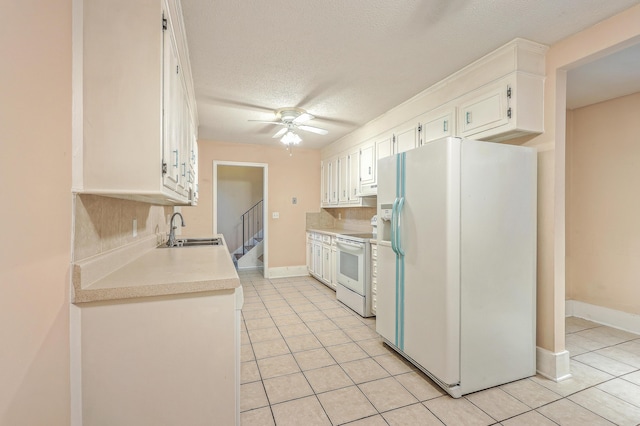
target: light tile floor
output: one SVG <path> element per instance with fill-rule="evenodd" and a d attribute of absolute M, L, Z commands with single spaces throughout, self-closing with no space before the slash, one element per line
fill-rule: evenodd
<path fill-rule="evenodd" d="M 375 318 L 363 319 L 336 300 L 335 292 L 310 277 L 266 280 L 256 272 L 241 272 L 240 277 L 244 288 L 245 302 L 243 310 L 241 365 L 241 421 L 243 426 L 293 425 L 297 426 L 330 425 L 375 426 L 380 425 L 596 425 L 640 425 L 640 336 L 577 318 L 566 318 L 566 345 L 571 354 L 571 378 L 559 383 L 537 376 L 454 399 L 445 394 L 429 379 L 384 345 L 375 331 Z"/>

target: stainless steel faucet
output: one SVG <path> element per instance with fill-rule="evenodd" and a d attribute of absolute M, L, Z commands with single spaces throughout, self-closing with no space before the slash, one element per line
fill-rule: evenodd
<path fill-rule="evenodd" d="M 171 217 L 169 222 L 170 230 L 169 237 L 167 242 L 167 246 L 171 247 L 175 246 L 176 242 L 175 235 L 175 230 L 177 227 L 173 225 L 174 220 L 175 216 L 179 216 L 181 220 L 181 226 L 184 227 L 186 226 L 184 220 L 184 219 L 180 212 L 175 212 Z"/>

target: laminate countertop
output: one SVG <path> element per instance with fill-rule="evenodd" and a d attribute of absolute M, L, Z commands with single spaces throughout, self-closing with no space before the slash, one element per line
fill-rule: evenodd
<path fill-rule="evenodd" d="M 73 304 L 113 300 L 124 300 L 145 297 L 163 296 L 218 291 L 232 291 L 240 286 L 240 281 L 226 245 L 197 247 L 156 248 L 152 246 L 147 250 L 143 250 L 152 242 L 141 242 L 138 248 L 144 253 L 135 257 L 131 253 L 141 253 L 133 247 L 128 247 L 120 251 L 74 263 L 73 268 L 74 293 L 72 300 Z"/>

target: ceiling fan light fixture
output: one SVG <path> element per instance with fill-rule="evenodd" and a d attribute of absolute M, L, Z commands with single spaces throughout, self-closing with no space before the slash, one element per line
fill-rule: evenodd
<path fill-rule="evenodd" d="M 295 145 L 299 144 L 302 140 L 299 135 L 290 130 L 286 133 L 285 133 L 281 140 L 285 145 Z"/>

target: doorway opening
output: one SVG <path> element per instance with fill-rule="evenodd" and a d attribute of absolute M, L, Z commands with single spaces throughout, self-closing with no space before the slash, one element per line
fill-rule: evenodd
<path fill-rule="evenodd" d="M 213 231 L 223 235 L 237 270 L 262 270 L 263 276 L 268 269 L 268 222 L 266 218 L 267 207 L 268 165 L 264 163 L 257 163 L 218 161 L 214 161 L 213 168 Z"/>

